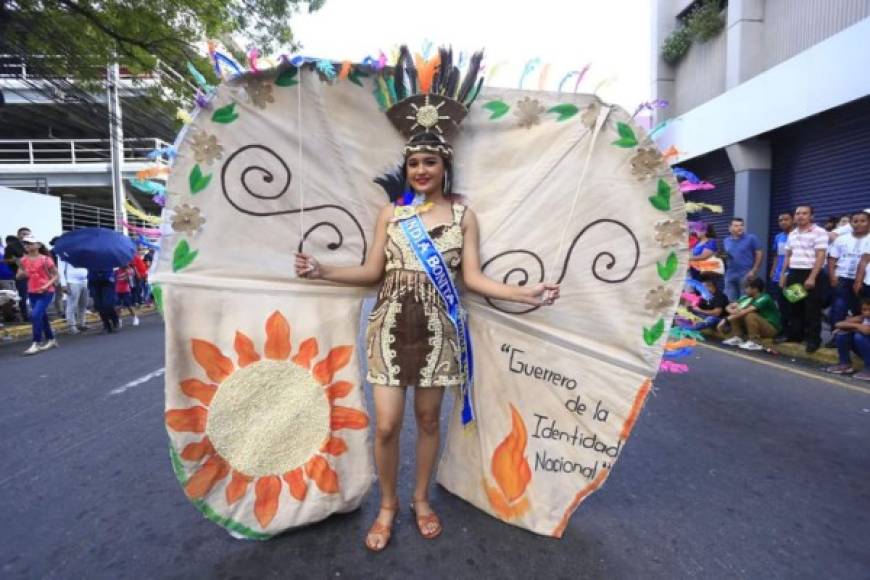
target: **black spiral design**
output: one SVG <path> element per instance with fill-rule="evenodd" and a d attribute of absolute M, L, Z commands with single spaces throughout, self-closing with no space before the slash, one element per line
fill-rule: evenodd
<path fill-rule="evenodd" d="M 241 147 L 228 156 L 221 169 L 221 185 L 224 196 L 231 206 L 238 211 L 248 215 L 260 217 L 295 214 L 303 212 L 310 213 L 326 210 L 336 210 L 348 218 L 354 225 L 362 241 L 362 252 L 360 258 L 360 265 L 364 263 L 367 250 L 367 241 L 364 230 L 358 219 L 344 207 L 332 204 L 324 204 L 294 209 L 252 209 L 246 206 L 244 198 L 240 199 L 239 184 L 245 196 L 266 201 L 277 201 L 286 194 L 292 181 L 292 172 L 287 164 L 275 151 L 261 144 L 252 144 Z M 345 235 L 335 222 L 322 220 L 309 227 L 304 233 L 298 244 L 298 251 L 302 252 L 306 241 L 313 232 L 322 228 L 329 228 L 335 235 L 337 240 L 327 244 L 326 248 L 332 251 L 340 249 L 344 243 Z M 246 153 L 253 156 L 252 162 L 242 167 L 236 182 L 232 173 L 228 174 L 237 158 Z M 228 185 L 228 179 L 233 179 L 233 183 Z"/>
<path fill-rule="evenodd" d="M 610 284 L 618 284 L 626 281 L 633 275 L 637 268 L 640 256 L 640 246 L 637 238 L 632 230 L 622 222 L 607 218 L 602 218 L 589 223 L 575 236 L 570 245 L 566 254 L 557 283 L 561 283 L 564 279 L 574 250 L 578 242 L 585 233 L 595 227 L 604 224 L 610 224 L 621 228 L 631 241 L 634 249 L 634 259 L 627 273 L 623 276 L 613 277 L 607 276 L 607 272 L 611 270 L 616 266 L 617 258 L 612 252 L 604 250 L 595 255 L 591 264 L 591 273 L 594 278 L 602 282 Z M 484 273 L 495 262 L 509 256 L 520 254 L 530 261 L 530 265 L 515 265 L 503 275 L 501 281 L 506 284 L 515 284 L 523 287 L 532 280 L 536 283 L 544 282 L 545 276 L 545 268 L 542 259 L 535 253 L 529 250 L 521 249 L 513 249 L 500 253 L 486 261 L 481 268 Z M 508 307 L 497 304 L 487 297 L 486 301 L 494 308 L 500 311 L 511 314 L 524 314 L 537 310 L 541 306 L 518 306 L 514 304 Z M 522 277 L 518 282 L 515 278 L 517 273 Z M 538 272 L 536 277 L 533 272 Z"/>

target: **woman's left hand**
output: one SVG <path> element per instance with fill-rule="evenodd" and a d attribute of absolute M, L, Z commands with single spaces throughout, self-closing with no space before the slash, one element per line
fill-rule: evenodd
<path fill-rule="evenodd" d="M 521 296 L 521 302 L 535 306 L 540 306 L 553 305 L 555 301 L 560 297 L 560 285 L 556 283 L 540 283 L 532 286 L 520 288 Z"/>

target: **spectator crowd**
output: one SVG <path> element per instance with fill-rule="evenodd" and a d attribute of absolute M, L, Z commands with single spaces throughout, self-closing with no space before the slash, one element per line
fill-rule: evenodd
<path fill-rule="evenodd" d="M 690 276 L 702 282 L 708 292 L 689 308 L 698 319 L 693 328 L 699 330 L 714 327 L 727 336 L 723 344 L 749 350 L 763 350 L 762 339 L 805 344 L 805 351 L 810 354 L 823 347 L 838 349 L 839 363 L 826 370 L 839 374 L 854 374 L 856 378 L 870 382 L 870 234 L 870 208 L 853 212 L 847 216 L 829 218 L 823 227 L 816 224 L 813 206 L 800 204 L 793 212 L 785 212 L 776 217 L 780 230 L 774 239 L 767 283 L 762 278 L 763 247 L 756 236 L 746 232 L 743 218 L 735 217 L 730 221 L 729 232 L 720 249 L 713 226 L 708 226 L 694 239 L 690 261 Z M 850 355 L 853 351 L 863 360 L 864 368 L 859 372 L 852 366 Z M 831 338 L 823 345 L 822 330 L 824 318 L 831 329 Z"/>
<path fill-rule="evenodd" d="M 30 228 L 21 226 L 14 235 L 6 236 L 0 247 L 0 323 L 31 323 L 33 332 L 33 344 L 22 354 L 31 355 L 59 346 L 50 323 L 50 310 L 54 310 L 55 316 L 66 320 L 70 333 L 77 334 L 88 329 L 86 314 L 91 309 L 100 315 L 103 333 L 116 333 L 122 327 L 122 319 L 118 312 L 129 314 L 132 324 L 138 327 L 139 319 L 135 308 L 151 302 L 148 272 L 154 253 L 141 246 L 129 264 L 112 270 L 91 270 L 77 267 L 58 258 L 51 248 L 57 238 L 52 239 L 47 246 L 34 237 Z"/>

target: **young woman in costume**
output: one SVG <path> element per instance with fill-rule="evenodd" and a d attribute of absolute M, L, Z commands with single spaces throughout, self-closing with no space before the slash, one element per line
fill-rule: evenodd
<path fill-rule="evenodd" d="M 423 538 L 436 538 L 443 529 L 428 500 L 430 479 L 435 466 L 440 440 L 439 419 L 445 386 L 461 386 L 463 394 L 463 421 L 471 420 L 471 410 L 467 395 L 471 377 L 465 318 L 452 282 L 459 271 L 466 289 L 490 298 L 534 305 L 551 305 L 559 296 L 559 285 L 550 283 L 516 287 L 493 281 L 481 272 L 477 216 L 451 190 L 453 149 L 443 136 L 456 129 L 472 101 L 480 55 L 475 55 L 466 80 L 460 85 L 455 71 L 445 50 L 441 55 L 441 69 L 430 86 L 422 76 L 418 93 L 416 73 L 404 48 L 394 73 L 397 92 L 387 114 L 400 131 L 411 137 L 404 149 L 402 195 L 390 195 L 395 202 L 384 207 L 377 218 L 373 243 L 363 266 L 338 267 L 320 263 L 308 254 L 296 254 L 295 272 L 302 277 L 355 285 L 381 284 L 366 332 L 368 367 L 367 380 L 373 384 L 376 417 L 375 454 L 381 493 L 380 512 L 365 538 L 366 547 L 378 552 L 387 546 L 398 505 L 397 482 L 399 443 L 407 387 L 415 386 L 414 404 L 417 430 L 416 453 L 416 480 L 411 507 Z M 403 98 L 405 88 L 409 88 L 410 96 Z"/>

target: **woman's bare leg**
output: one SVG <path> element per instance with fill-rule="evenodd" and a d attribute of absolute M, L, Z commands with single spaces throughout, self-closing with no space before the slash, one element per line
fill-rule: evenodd
<path fill-rule="evenodd" d="M 404 412 L 406 387 L 376 386 L 374 388 L 374 397 L 376 418 L 374 450 L 381 494 L 381 505 L 395 508 L 398 502 L 397 495 L 397 480 L 399 460 L 399 440 Z M 380 549 L 387 540 L 383 535 L 374 533 L 367 536 L 367 543 L 374 549 Z M 395 509 L 389 510 L 380 509 L 377 521 L 389 526 L 396 515 Z"/>
<path fill-rule="evenodd" d="M 416 480 L 413 498 L 418 516 L 428 516 L 432 511 L 428 503 L 429 486 L 437 459 L 440 443 L 440 417 L 441 407 L 444 395 L 444 388 L 437 387 L 415 388 L 414 403 L 417 430 L 416 453 Z M 438 526 L 434 522 L 426 525 L 426 533 L 434 533 Z"/>

